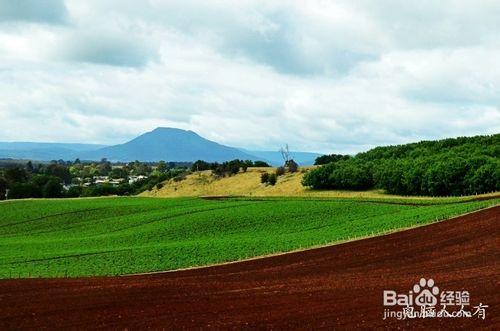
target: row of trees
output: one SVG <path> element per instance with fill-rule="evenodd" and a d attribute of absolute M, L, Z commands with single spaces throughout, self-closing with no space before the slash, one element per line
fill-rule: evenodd
<path fill-rule="evenodd" d="M 212 170 L 214 174 L 218 177 L 230 176 L 236 174 L 241 170 L 246 172 L 249 167 L 271 167 L 265 162 L 261 161 L 241 160 L 237 159 L 233 160 L 220 163 L 216 162 L 211 163 L 201 160 L 195 161 L 191 167 L 191 171 L 199 171 Z"/>
<path fill-rule="evenodd" d="M 307 173 L 303 179 L 303 185 L 318 189 L 337 189 L 360 190 L 378 188 L 385 189 L 388 193 L 406 195 L 456 196 L 485 193 L 500 190 L 500 135 L 448 139 L 437 141 L 428 141 L 411 144 L 376 148 L 351 158 L 341 158 L 320 167 Z"/>
<path fill-rule="evenodd" d="M 5 199 L 8 191 L 9 198 L 17 199 L 18 198 L 38 198 L 42 197 L 46 198 L 63 197 L 63 184 L 69 184 L 71 181 L 71 175 L 67 166 L 57 163 L 43 164 L 39 163 L 35 165 L 30 161 L 23 166 L 11 165 L 6 168 L 0 169 L 0 199 Z"/>

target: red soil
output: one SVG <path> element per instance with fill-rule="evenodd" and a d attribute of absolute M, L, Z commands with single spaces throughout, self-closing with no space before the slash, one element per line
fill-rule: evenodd
<path fill-rule="evenodd" d="M 0 329 L 51 328 L 144 328 L 148 327 L 169 329 L 190 328 L 260 328 L 291 329 L 342 328 L 342 329 L 383 327 L 462 328 L 500 328 L 500 298 L 499 294 L 500 264 L 500 206 L 431 225 L 388 235 L 334 246 L 226 265 L 160 274 L 104 278 L 0 280 Z M 383 289 L 390 289 L 407 293 L 421 277 L 433 278 L 441 289 L 470 291 L 471 305 L 487 304 L 486 319 L 468 318 L 439 318 L 399 321 L 392 319 L 383 321 Z"/>

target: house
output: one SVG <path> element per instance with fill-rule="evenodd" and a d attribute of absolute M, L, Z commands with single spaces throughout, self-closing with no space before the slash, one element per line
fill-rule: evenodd
<path fill-rule="evenodd" d="M 143 175 L 140 175 L 136 176 L 130 176 L 129 179 L 129 184 L 131 184 L 140 180 L 146 179 L 149 177 L 144 175 Z"/>

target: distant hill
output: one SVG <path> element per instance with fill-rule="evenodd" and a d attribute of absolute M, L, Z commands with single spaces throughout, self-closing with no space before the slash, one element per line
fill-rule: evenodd
<path fill-rule="evenodd" d="M 105 147 L 105 145 L 91 144 L 63 143 L 14 142 L 0 142 L 0 158 L 26 159 L 37 160 L 60 160 L 58 159 L 70 160 L 75 159 L 80 153 L 99 149 Z"/>
<path fill-rule="evenodd" d="M 222 145 L 204 138 L 194 132 L 175 128 L 158 128 L 123 144 L 105 147 L 94 151 L 82 154 L 84 159 L 99 159 L 104 157 L 112 161 L 130 161 L 134 160 L 149 161 L 157 161 L 161 160 L 176 161 L 195 161 L 200 159 L 211 162 L 218 162 L 236 159 L 245 159 L 256 160 L 257 158 L 238 149 Z"/>
<path fill-rule="evenodd" d="M 279 151 L 249 151 L 219 144 L 204 138 L 194 132 L 175 128 L 167 128 L 161 127 L 149 132 L 145 133 L 123 144 L 110 146 L 91 144 L 51 143 L 16 142 L 0 142 L 0 158 L 27 159 L 44 161 L 57 160 L 73 160 L 77 158 L 84 160 L 98 160 L 105 158 L 111 161 L 119 161 L 126 162 L 135 160 L 152 162 L 161 160 L 183 162 L 183 161 L 192 162 L 200 159 L 210 162 L 221 162 L 236 159 L 265 161 L 273 165 L 279 165 L 283 163 Z M 312 165 L 319 154 L 302 152 L 291 152 L 293 158 L 302 166 Z"/>

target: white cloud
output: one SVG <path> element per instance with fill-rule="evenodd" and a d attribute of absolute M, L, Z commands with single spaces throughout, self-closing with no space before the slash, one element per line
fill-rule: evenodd
<path fill-rule="evenodd" d="M 118 143 L 158 126 L 173 126 L 193 130 L 210 139 L 234 146 L 275 149 L 286 142 L 296 149 L 330 152 L 352 152 L 366 149 L 370 146 L 452 136 L 496 133 L 500 132 L 500 65 L 500 45 L 498 41 L 500 4 L 493 1 L 454 1 L 407 3 L 396 1 L 241 1 L 237 7 L 225 1 L 151 1 L 143 3 L 135 1 L 74 1 L 65 2 L 64 22 L 30 16 L 30 20 L 14 17 L 0 24 L 0 140 L 19 140 Z"/>

